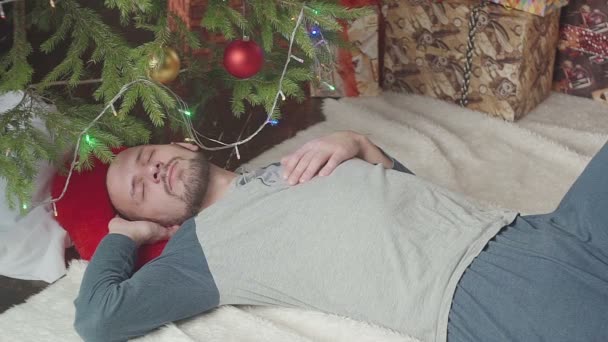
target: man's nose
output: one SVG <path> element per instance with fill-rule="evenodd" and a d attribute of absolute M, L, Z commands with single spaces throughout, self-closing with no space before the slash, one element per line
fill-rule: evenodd
<path fill-rule="evenodd" d="M 155 183 L 159 183 L 161 180 L 161 174 L 163 167 L 163 163 L 159 162 L 153 162 L 155 163 L 151 163 L 145 167 L 146 177 L 151 181 Z"/>

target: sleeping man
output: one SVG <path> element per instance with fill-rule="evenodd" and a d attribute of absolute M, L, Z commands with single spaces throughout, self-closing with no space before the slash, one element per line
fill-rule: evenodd
<path fill-rule="evenodd" d="M 277 163 L 255 171 L 236 174 L 211 165 L 193 144 L 135 146 L 122 152 L 113 160 L 107 175 L 107 185 L 113 206 L 121 215 L 110 222 L 109 234 L 102 240 L 85 273 L 77 300 L 75 328 L 86 341 L 121 341 L 144 334 L 167 323 L 200 314 L 224 304 L 275 305 L 333 313 L 384 326 L 425 341 L 608 341 L 608 144 L 594 158 L 553 213 L 525 217 L 508 210 L 479 207 L 463 197 L 425 181 L 386 155 L 365 136 L 352 132 L 339 132 L 310 142 Z M 135 272 L 137 246 L 170 238 L 162 254 Z"/>

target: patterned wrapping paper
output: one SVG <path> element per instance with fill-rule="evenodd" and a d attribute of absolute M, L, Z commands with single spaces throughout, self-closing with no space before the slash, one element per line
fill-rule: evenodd
<path fill-rule="evenodd" d="M 499 5 L 488 4 L 481 10 L 475 41 L 470 88 L 467 107 L 512 121 L 516 120 L 531 110 L 550 94 L 553 75 L 553 69 L 558 33 L 559 10 L 544 17 L 537 16 L 521 11 L 508 10 Z M 430 0 L 389 0 L 383 8 L 386 20 L 386 38 L 384 64 L 384 89 L 422 94 L 453 102 L 459 102 L 463 80 L 469 28 L 468 23 L 471 8 L 481 2 L 472 0 L 456 0 L 437 3 Z"/>
<path fill-rule="evenodd" d="M 336 60 L 335 66 L 317 65 L 314 70 L 319 82 L 311 82 L 310 90 L 313 97 L 337 97 L 376 96 L 380 94 L 379 73 L 379 10 L 376 0 L 341 0 L 342 5 L 353 7 L 369 6 L 377 11 L 372 14 L 356 19 L 345 26 L 344 38 L 355 46 L 354 50 L 333 48 L 331 52 Z"/>
<path fill-rule="evenodd" d="M 569 0 L 488 0 L 494 3 L 504 6 L 511 9 L 515 9 L 542 16 L 558 10 L 562 7 L 567 5 Z"/>
<path fill-rule="evenodd" d="M 561 18 L 562 24 L 558 46 L 554 86 L 555 90 L 578 96 L 587 97 L 608 104 L 608 2 L 595 0 L 574 0 L 565 8 Z"/>

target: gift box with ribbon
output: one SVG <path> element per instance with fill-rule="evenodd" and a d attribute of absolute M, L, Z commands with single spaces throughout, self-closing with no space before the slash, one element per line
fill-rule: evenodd
<path fill-rule="evenodd" d="M 353 49 L 336 48 L 325 45 L 321 32 L 316 32 L 314 26 L 309 28 L 309 32 L 319 49 L 327 48 L 328 52 L 334 59 L 333 63 L 325 63 L 318 61 L 314 64 L 315 81 L 311 83 L 311 96 L 320 97 L 335 97 L 376 96 L 380 94 L 381 90 L 379 82 L 379 23 L 379 9 L 378 0 L 340 0 L 342 5 L 350 7 L 369 7 L 372 13 L 357 19 L 349 23 L 344 23 L 343 39 L 353 44 Z"/>
<path fill-rule="evenodd" d="M 488 0 L 494 3 L 501 5 L 508 9 L 514 9 L 523 11 L 531 13 L 537 15 L 544 16 L 555 11 L 559 11 L 560 8 L 566 6 L 569 0 Z"/>
<path fill-rule="evenodd" d="M 593 0 L 574 0 L 564 10 L 562 16 L 554 85 L 555 90 L 578 96 L 589 97 L 601 102 L 608 104 L 608 2 Z"/>
<path fill-rule="evenodd" d="M 550 94 L 553 75 L 553 67 L 558 36 L 559 11 L 555 11 L 542 17 L 521 11 L 511 10 L 497 4 L 470 0 L 455 0 L 438 2 L 430 0 L 404 1 L 389 1 L 384 7 L 386 34 L 384 62 L 384 88 L 396 91 L 418 93 L 457 103 L 472 109 L 513 121 L 530 111 Z"/>

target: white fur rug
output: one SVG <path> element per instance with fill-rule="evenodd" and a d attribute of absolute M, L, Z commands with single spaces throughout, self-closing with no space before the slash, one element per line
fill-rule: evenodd
<path fill-rule="evenodd" d="M 515 124 L 505 122 L 428 98 L 387 93 L 378 98 L 326 100 L 324 107 L 327 120 L 302 132 L 249 163 L 250 168 L 274 162 L 306 141 L 337 130 L 350 129 L 364 133 L 420 176 L 466 194 L 483 202 L 515 209 L 525 213 L 547 212 L 553 209 L 592 156 L 608 138 L 608 106 L 585 99 L 554 94 L 534 112 Z M 335 342 L 370 341 L 402 342 L 415 340 L 385 329 L 333 315 L 284 308 L 227 306 L 189 320 L 165 327 L 142 338 L 143 341 L 282 341 L 330 341 Z M 75 297 L 86 263 L 74 261 L 65 277 L 22 304 L 0 315 L 0 341 L 80 341 L 72 327 L 74 312 L 72 301 Z"/>

